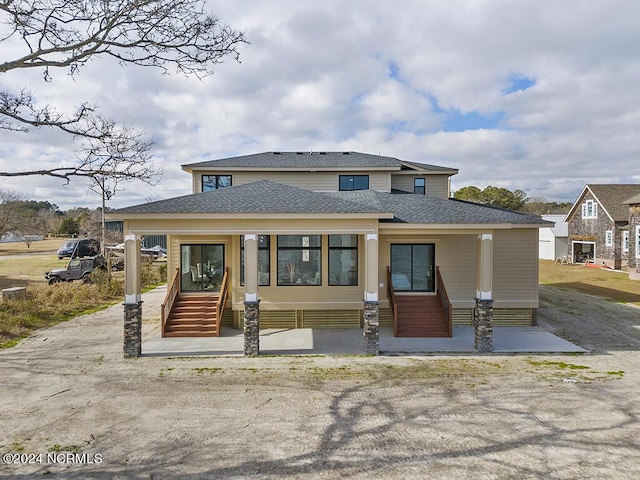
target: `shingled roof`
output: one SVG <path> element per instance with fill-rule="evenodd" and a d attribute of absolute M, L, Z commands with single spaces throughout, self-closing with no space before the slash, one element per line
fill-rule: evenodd
<path fill-rule="evenodd" d="M 190 171 L 197 169 L 235 168 L 242 169 L 287 169 L 291 170 L 363 168 L 376 169 L 397 170 L 409 166 L 435 173 L 452 174 L 458 173 L 457 169 L 413 162 L 407 162 L 396 158 L 350 151 L 343 152 L 266 152 L 242 156 L 219 159 L 182 165 L 183 170 Z"/>
<path fill-rule="evenodd" d="M 588 184 L 587 187 L 592 193 L 614 221 L 628 221 L 629 215 L 628 205 L 624 203 L 633 196 L 640 194 L 640 184 Z"/>
<path fill-rule="evenodd" d="M 502 224 L 543 225 L 549 223 L 536 216 L 453 199 L 445 199 L 409 193 L 387 193 L 370 190 L 343 192 L 320 193 L 281 184 L 268 180 L 261 180 L 250 184 L 228 187 L 124 208 L 109 212 L 116 217 L 126 218 L 126 214 L 242 214 L 294 213 L 299 214 L 373 214 L 383 222 L 426 224 Z"/>
<path fill-rule="evenodd" d="M 335 192 L 330 194 L 335 196 L 384 210 L 393 211 L 394 219 L 383 219 L 382 222 L 427 224 L 509 224 L 532 225 L 552 225 L 552 222 L 548 222 L 534 215 L 502 209 L 454 199 L 446 199 L 410 193 L 388 193 L 369 190 L 356 192 Z"/>
<path fill-rule="evenodd" d="M 281 184 L 266 179 L 252 183 L 182 196 L 123 208 L 110 212 L 117 215 L 123 214 L 198 213 L 236 213 L 240 214 L 255 213 L 325 213 L 329 214 L 352 213 L 384 213 L 385 211 L 366 205 L 324 194 Z"/>

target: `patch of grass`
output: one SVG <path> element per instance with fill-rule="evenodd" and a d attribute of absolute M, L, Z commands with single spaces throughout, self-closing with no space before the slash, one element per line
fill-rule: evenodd
<path fill-rule="evenodd" d="M 200 367 L 192 369 L 198 374 L 202 374 L 206 373 L 213 374 L 220 373 L 218 372 L 223 371 L 223 368 L 217 367 Z"/>
<path fill-rule="evenodd" d="M 534 366 L 543 366 L 556 367 L 559 369 L 580 370 L 585 369 L 590 369 L 591 367 L 583 365 L 570 364 L 565 362 L 557 361 L 549 361 L 547 360 L 539 362 L 538 361 L 528 360 L 529 363 Z"/>
<path fill-rule="evenodd" d="M 122 300 L 124 296 L 124 280 L 122 272 L 110 277 L 105 271 L 96 271 L 91 274 L 91 283 L 87 284 L 77 281 L 69 283 L 65 282 L 49 285 L 44 281 L 44 273 L 47 269 L 43 266 L 47 259 L 31 258 L 0 261 L 0 268 L 4 274 L 15 275 L 20 266 L 27 272 L 37 269 L 43 281 L 28 281 L 27 296 L 23 298 L 10 299 L 0 302 L 0 348 L 9 348 L 14 346 L 21 340 L 37 329 L 46 328 L 80 315 L 96 312 Z M 162 267 L 166 268 L 165 264 L 144 264 L 142 271 L 143 288 L 160 285 L 166 278 L 162 278 Z M 6 264 L 12 265 L 8 272 L 3 269 Z"/>
<path fill-rule="evenodd" d="M 640 282 L 629 279 L 626 273 L 617 272 L 600 269 L 588 268 L 578 265 L 560 265 L 548 260 L 540 260 L 539 265 L 539 283 L 552 286 L 567 290 L 573 290 L 592 295 L 603 297 L 615 302 L 630 303 L 640 306 Z"/>

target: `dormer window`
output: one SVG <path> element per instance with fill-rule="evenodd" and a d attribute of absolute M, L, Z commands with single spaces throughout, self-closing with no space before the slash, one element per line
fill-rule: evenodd
<path fill-rule="evenodd" d="M 202 175 L 202 192 L 214 190 L 232 185 L 232 179 L 231 175 Z"/>
<path fill-rule="evenodd" d="M 339 190 L 342 191 L 369 190 L 369 175 L 339 175 Z"/>
<path fill-rule="evenodd" d="M 582 219 L 593 219 L 597 218 L 597 203 L 593 200 L 588 200 L 582 204 Z"/>

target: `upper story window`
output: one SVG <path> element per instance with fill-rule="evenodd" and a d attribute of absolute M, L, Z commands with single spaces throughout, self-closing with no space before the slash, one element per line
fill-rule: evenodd
<path fill-rule="evenodd" d="M 214 190 L 232 185 L 232 179 L 231 175 L 202 175 L 202 191 L 204 192 Z"/>
<path fill-rule="evenodd" d="M 339 191 L 369 190 L 369 175 L 339 175 Z"/>
<path fill-rule="evenodd" d="M 582 204 L 582 218 L 585 219 L 593 218 L 597 218 L 597 205 L 595 201 L 593 200 L 587 200 L 586 202 Z"/>
<path fill-rule="evenodd" d="M 414 178 L 414 194 L 420 194 L 425 195 L 426 191 L 426 179 L 424 178 Z"/>

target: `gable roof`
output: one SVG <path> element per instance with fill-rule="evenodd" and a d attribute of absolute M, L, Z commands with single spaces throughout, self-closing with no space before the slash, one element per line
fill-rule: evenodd
<path fill-rule="evenodd" d="M 400 160 L 396 158 L 350 151 L 343 152 L 266 152 L 242 156 L 219 159 L 182 165 L 183 170 L 190 172 L 194 170 L 229 169 L 272 169 L 277 170 L 282 169 L 303 171 L 308 170 L 375 169 L 398 171 L 403 167 L 426 172 L 452 175 L 458 173 L 457 169 Z"/>
<path fill-rule="evenodd" d="M 601 206 L 612 221 L 619 222 L 628 221 L 628 208 L 625 204 L 625 201 L 635 195 L 640 193 L 640 184 L 587 184 L 583 189 L 566 217 L 567 220 L 573 216 L 581 202 L 586 192 L 589 191 Z"/>
<path fill-rule="evenodd" d="M 304 189 L 281 184 L 266 179 L 243 185 L 227 187 L 205 192 L 192 194 L 123 208 L 110 212 L 110 216 L 122 216 L 126 214 L 168 214 L 172 213 L 195 214 L 213 213 L 218 214 L 247 214 L 251 213 L 262 214 L 274 213 L 343 214 L 352 213 L 359 214 L 376 213 L 383 217 L 386 212 L 380 209 Z"/>

